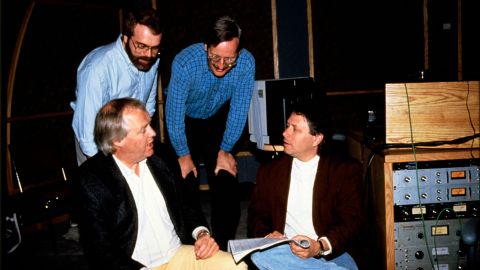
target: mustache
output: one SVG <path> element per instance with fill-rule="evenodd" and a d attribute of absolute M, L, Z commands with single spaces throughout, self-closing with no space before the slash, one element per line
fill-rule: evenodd
<path fill-rule="evenodd" d="M 155 57 L 141 56 L 140 57 L 136 57 L 137 60 L 142 60 L 146 61 L 151 62 L 155 61 Z"/>

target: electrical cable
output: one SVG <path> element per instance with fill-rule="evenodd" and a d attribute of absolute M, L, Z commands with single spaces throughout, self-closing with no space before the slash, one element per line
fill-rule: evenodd
<path fill-rule="evenodd" d="M 441 216 L 443 212 L 450 212 L 450 211 L 454 213 L 455 217 L 458 221 L 460 226 L 460 231 L 463 231 L 463 228 L 461 218 L 457 216 L 456 212 L 453 209 L 449 208 L 446 208 L 442 209 L 438 215 L 437 214 L 435 225 L 435 231 L 438 226 L 438 223 Z M 433 234 L 434 247 L 435 253 L 436 269 L 440 269 L 439 266 L 438 251 L 436 243 L 436 237 L 437 235 L 436 230 Z M 457 265 L 458 263 L 458 256 L 457 258 Z M 457 256 L 459 255 L 457 252 Z"/>
<path fill-rule="evenodd" d="M 414 142 L 413 133 L 413 127 L 411 117 L 411 109 L 409 99 L 408 89 L 407 84 L 404 84 L 405 88 L 406 97 L 407 103 L 407 108 L 409 124 L 410 132 L 410 136 L 412 151 L 414 162 L 416 178 L 417 192 L 418 200 L 418 204 L 420 208 L 420 212 L 423 229 L 425 238 L 424 238 L 427 249 L 427 253 L 431 264 L 433 268 L 435 268 L 432 256 L 428 242 L 428 235 L 426 229 L 424 213 L 421 198 L 419 182 L 418 167 L 418 163 L 416 155 L 416 146 Z"/>
<path fill-rule="evenodd" d="M 471 116 L 470 109 L 468 105 L 468 101 L 470 94 L 470 86 L 468 81 L 467 84 L 467 88 L 466 105 L 469 121 L 473 131 L 472 135 L 461 137 L 451 140 L 420 142 L 414 142 L 413 133 L 413 128 L 411 116 L 411 111 L 407 84 L 404 84 L 407 101 L 407 108 L 410 132 L 410 143 L 379 144 L 369 144 L 367 145 L 370 149 L 367 166 L 367 172 L 371 175 L 371 166 L 375 155 L 380 153 L 384 150 L 398 148 L 411 148 L 413 156 L 415 168 L 417 189 L 417 194 L 419 202 L 422 223 L 427 251 L 431 266 L 435 269 L 439 269 L 439 267 L 435 235 L 433 236 L 435 253 L 436 267 L 433 259 L 432 252 L 429 246 L 425 222 L 424 211 L 422 206 L 419 182 L 418 167 L 418 162 L 416 156 L 416 149 L 421 149 L 421 147 L 431 147 L 445 145 L 454 145 L 463 144 L 471 141 L 470 154 L 473 159 L 474 157 L 473 150 L 475 139 L 480 138 L 480 133 L 477 132 Z M 446 209 L 443 209 L 437 217 L 437 223 L 440 216 Z M 368 182 L 373 181 L 371 176 Z M 461 221 L 459 218 L 460 226 L 461 228 Z M 480 181 L 479 183 L 479 190 L 480 188 Z M 368 185 L 372 183 L 367 183 Z"/>
<path fill-rule="evenodd" d="M 9 254 L 16 250 L 21 243 L 22 242 L 22 238 L 19 226 L 18 217 L 16 213 L 13 213 L 12 217 L 11 218 L 7 216 L 6 219 L 8 221 L 13 223 L 13 230 L 16 232 L 18 239 L 17 243 L 7 250 L 7 254 Z M 10 230 L 11 229 L 6 229 L 7 232 L 12 233 Z"/>
<path fill-rule="evenodd" d="M 473 123 L 472 119 L 468 102 L 469 102 L 470 90 L 470 85 L 468 80 L 467 83 L 467 95 L 465 100 L 466 106 L 467 111 L 470 124 L 472 128 L 474 136 L 476 133 L 476 129 Z M 473 152 L 474 140 L 472 140 L 471 149 L 472 149 L 470 153 L 471 157 L 474 158 Z"/>

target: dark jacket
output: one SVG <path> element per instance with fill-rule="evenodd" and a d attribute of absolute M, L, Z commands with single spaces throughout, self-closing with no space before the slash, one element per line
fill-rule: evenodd
<path fill-rule="evenodd" d="M 99 153 L 81 165 L 77 177 L 74 181 L 73 186 L 74 195 L 80 232 L 80 239 L 91 269 L 138 269 L 144 266 L 131 258 L 137 237 L 138 228 L 137 213 L 135 202 L 127 182 L 111 155 L 107 156 Z M 198 207 L 189 207 L 182 198 L 178 182 L 169 171 L 163 161 L 156 156 L 147 159 L 147 164 L 164 197 L 168 211 L 176 232 L 183 244 L 190 244 L 194 242 L 191 233 L 198 226 L 207 226 L 206 220 Z"/>
<path fill-rule="evenodd" d="M 314 228 L 318 236 L 326 236 L 332 245 L 333 253 L 327 259 L 335 258 L 345 252 L 348 241 L 358 233 L 365 219 L 365 215 L 362 209 L 362 172 L 360 164 L 353 161 L 342 160 L 336 157 L 324 156 L 320 158 L 313 190 L 313 203 L 312 214 Z M 255 237 L 262 237 L 275 230 L 284 233 L 286 218 L 288 196 L 293 157 L 283 155 L 267 164 L 261 165 L 257 173 L 256 184 L 252 194 L 248 217 L 248 230 Z"/>

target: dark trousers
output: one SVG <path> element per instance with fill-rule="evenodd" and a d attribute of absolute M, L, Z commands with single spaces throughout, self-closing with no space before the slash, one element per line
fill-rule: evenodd
<path fill-rule="evenodd" d="M 240 216 L 240 196 L 239 192 L 238 179 L 223 169 L 215 176 L 214 171 L 218 153 L 223 136 L 229 107 L 227 103 L 217 114 L 207 119 L 197 119 L 186 117 L 185 122 L 187 139 L 191 155 L 198 171 L 202 162 L 206 170 L 208 181 L 211 200 L 211 224 L 212 234 L 222 250 L 227 251 L 227 240 L 234 239 L 238 225 Z M 186 177 L 184 184 L 188 195 L 199 201 L 199 179 L 194 177 L 193 172 Z"/>

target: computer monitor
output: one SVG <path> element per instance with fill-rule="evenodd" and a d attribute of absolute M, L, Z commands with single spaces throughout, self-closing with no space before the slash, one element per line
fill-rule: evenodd
<path fill-rule="evenodd" d="M 264 145 L 283 145 L 283 139 L 282 134 L 286 126 L 286 123 L 291 113 L 292 106 L 297 103 L 314 102 L 321 97 L 320 92 L 313 79 L 309 77 L 299 77 L 297 78 L 274 79 L 266 80 L 259 80 L 255 81 L 253 93 L 248 116 L 248 125 L 250 137 L 250 141 L 256 143 L 258 149 L 264 149 Z"/>

